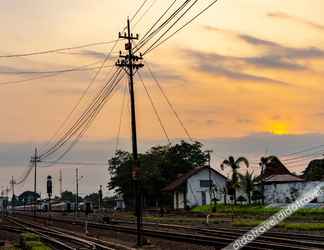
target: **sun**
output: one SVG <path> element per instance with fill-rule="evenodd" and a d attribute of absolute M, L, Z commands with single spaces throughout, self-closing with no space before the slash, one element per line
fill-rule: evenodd
<path fill-rule="evenodd" d="M 277 135 L 284 135 L 289 133 L 288 125 L 286 123 L 282 122 L 273 122 L 275 123 L 271 123 L 268 130 L 269 131 L 274 134 Z"/>

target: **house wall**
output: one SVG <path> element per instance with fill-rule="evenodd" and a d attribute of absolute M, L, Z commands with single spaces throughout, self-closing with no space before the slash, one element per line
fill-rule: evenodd
<path fill-rule="evenodd" d="M 201 187 L 200 184 L 200 180 L 209 180 L 209 169 L 205 169 L 190 177 L 187 181 L 187 191 L 186 196 L 187 204 L 189 207 L 202 205 L 203 197 L 202 191 L 203 192 L 205 192 L 206 196 L 206 204 L 210 204 L 211 202 L 209 190 L 209 187 Z M 222 176 L 215 173 L 215 172 L 211 171 L 211 179 L 218 189 L 218 193 L 217 191 L 216 196 L 220 201 L 218 202 L 222 203 L 224 198 L 223 193 L 223 189 L 225 186 L 226 179 Z"/>
<path fill-rule="evenodd" d="M 295 200 L 296 195 L 298 197 L 304 192 L 312 189 L 317 185 L 324 182 L 315 181 L 313 182 L 297 182 L 283 183 L 279 183 L 275 184 L 275 183 L 269 185 L 265 185 L 265 201 L 267 204 L 280 203 L 287 203 L 288 201 L 293 202 L 291 201 Z M 324 202 L 324 194 L 320 194 L 322 195 L 318 198 L 318 202 Z M 297 191 L 294 195 L 293 190 L 294 189 L 298 190 Z"/>

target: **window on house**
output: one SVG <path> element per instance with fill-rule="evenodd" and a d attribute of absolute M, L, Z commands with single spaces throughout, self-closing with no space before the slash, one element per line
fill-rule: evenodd
<path fill-rule="evenodd" d="M 212 185 L 212 179 L 211 181 L 207 180 L 200 180 L 200 187 L 207 188 L 211 185 L 210 184 Z"/>

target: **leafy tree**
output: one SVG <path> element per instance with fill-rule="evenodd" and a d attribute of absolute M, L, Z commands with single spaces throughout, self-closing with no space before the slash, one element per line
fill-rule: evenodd
<path fill-rule="evenodd" d="M 255 177 L 253 176 L 253 172 L 249 173 L 251 172 L 245 171 L 247 172 L 243 175 L 239 173 L 240 183 L 240 185 L 246 194 L 248 198 L 248 204 L 251 205 L 251 194 L 254 190 L 256 181 Z"/>
<path fill-rule="evenodd" d="M 252 194 L 251 198 L 254 203 L 259 202 L 257 201 L 263 200 L 263 197 L 262 192 L 261 192 L 258 190 L 254 190 L 252 193 Z"/>
<path fill-rule="evenodd" d="M 39 194 L 32 191 L 26 191 L 24 192 L 20 195 L 19 195 L 18 199 L 20 203 L 25 204 L 32 202 L 41 197 L 40 196 Z"/>
<path fill-rule="evenodd" d="M 306 181 L 318 181 L 324 178 L 324 159 L 320 159 L 322 160 L 314 160 L 310 162 L 308 166 L 305 170 L 304 173 L 304 177 Z"/>
<path fill-rule="evenodd" d="M 63 201 L 75 202 L 76 200 L 76 194 L 74 194 L 70 191 L 64 191 L 63 193 L 62 191 L 61 197 Z M 80 197 L 78 198 L 79 202 L 83 200 L 82 197 Z"/>
<path fill-rule="evenodd" d="M 236 161 L 233 156 L 231 156 L 227 159 L 225 159 L 221 165 L 223 171 L 226 166 L 231 168 L 232 170 L 232 176 L 230 185 L 233 190 L 233 196 L 235 206 L 236 204 L 236 191 L 240 186 L 238 174 L 238 169 L 240 168 L 240 164 L 243 163 L 247 166 L 245 167 L 249 167 L 249 163 L 247 159 L 243 157 L 239 157 Z"/>
<path fill-rule="evenodd" d="M 247 201 L 246 198 L 241 195 L 240 195 L 237 200 L 239 202 L 240 202 L 241 205 L 243 205 L 243 203 Z"/>
<path fill-rule="evenodd" d="M 87 201 L 91 202 L 94 205 L 92 206 L 98 207 L 99 205 L 99 194 L 97 193 L 94 193 L 90 194 L 84 197 L 84 200 Z"/>
<path fill-rule="evenodd" d="M 198 142 L 190 143 L 181 141 L 181 143 L 174 145 L 157 146 L 152 148 L 143 154 L 139 154 L 140 174 L 139 180 L 141 183 L 142 192 L 146 201 L 146 205 L 151 206 L 161 205 L 169 202 L 170 198 L 169 194 L 162 193 L 161 190 L 163 188 L 176 178 L 179 174 L 183 174 L 197 167 L 205 166 L 207 162 L 208 158 L 207 154 L 202 151 L 202 144 Z M 118 151 L 113 158 L 109 159 L 109 170 L 111 177 L 108 187 L 110 190 L 115 189 L 117 193 L 123 194 L 126 206 L 134 206 L 134 192 L 132 176 L 132 169 L 134 162 L 131 153 L 123 151 Z"/>

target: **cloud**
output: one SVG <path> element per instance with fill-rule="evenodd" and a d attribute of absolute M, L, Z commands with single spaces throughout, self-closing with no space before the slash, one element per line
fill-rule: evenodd
<path fill-rule="evenodd" d="M 93 50 L 81 50 L 79 54 L 83 56 L 90 57 L 97 59 L 102 59 L 103 61 L 106 57 L 106 54 L 102 52 L 100 52 Z"/>
<path fill-rule="evenodd" d="M 324 138 L 324 134 L 303 134 L 281 135 L 276 135 L 269 133 L 256 133 L 245 136 L 234 138 L 227 137 L 221 138 L 213 138 L 202 140 L 206 149 L 213 149 L 216 155 L 220 155 L 225 158 L 230 155 L 239 156 L 246 156 L 250 159 L 255 158 L 255 161 L 266 153 L 280 155 L 298 151 L 307 148 L 323 144 Z M 91 162 L 106 162 L 113 154 L 115 150 L 115 139 L 106 139 L 108 140 L 88 141 L 81 141 L 78 145 L 64 161 Z M 43 145 L 43 143 L 37 142 L 5 143 L 0 143 L 0 166 L 23 166 L 27 165 L 34 148 L 37 145 Z M 145 152 L 150 147 L 156 145 L 163 145 L 166 143 L 162 140 L 143 140 L 143 144 L 141 144 L 141 152 Z M 128 139 L 121 139 L 121 148 L 127 150 L 131 150 L 131 146 Z M 5 175 L 7 173 L 1 172 Z"/>
<path fill-rule="evenodd" d="M 188 50 L 184 50 L 186 57 L 194 60 L 194 68 L 206 73 L 213 75 L 220 76 L 237 81 L 243 81 L 253 83 L 271 84 L 287 86 L 292 85 L 286 82 L 274 79 L 268 77 L 251 74 L 240 70 L 246 61 L 246 58 L 232 57 L 222 56 L 217 54 L 207 53 L 196 51 Z"/>
<path fill-rule="evenodd" d="M 265 52 L 263 52 L 260 56 L 246 57 L 231 57 L 231 59 L 239 60 L 253 66 L 262 68 L 277 69 L 287 70 L 291 71 L 306 70 L 311 70 L 299 60 L 316 59 L 324 59 L 324 51 L 320 49 L 315 47 L 295 48 L 282 45 L 276 42 L 259 38 L 251 35 L 243 34 L 237 32 L 225 30 L 208 26 L 203 26 L 206 30 L 214 32 L 219 32 L 223 33 L 227 35 L 233 36 L 246 43 L 250 45 L 255 47 L 259 47 L 263 48 Z"/>
<path fill-rule="evenodd" d="M 324 118 L 324 112 L 318 112 L 320 113 L 316 113 L 313 115 L 319 117 Z"/>
<path fill-rule="evenodd" d="M 324 25 L 319 24 L 302 18 L 294 16 L 292 16 L 286 13 L 282 12 L 271 12 L 267 14 L 268 17 L 285 20 L 291 21 L 305 25 L 306 25 L 312 28 L 316 29 L 320 31 L 324 31 Z"/>
<path fill-rule="evenodd" d="M 169 68 L 163 65 L 146 61 L 146 62 L 150 65 L 145 67 L 150 67 L 151 71 L 152 69 L 153 75 L 158 79 L 156 80 L 169 81 L 186 81 L 186 77 L 182 74 L 179 73 L 174 69 Z M 152 77 L 149 71 L 150 70 L 142 70 L 141 73 L 142 76 L 147 79 L 152 80 Z"/>
<path fill-rule="evenodd" d="M 239 117 L 237 120 L 238 123 L 245 124 L 250 124 L 254 122 L 252 119 L 244 117 Z"/>

